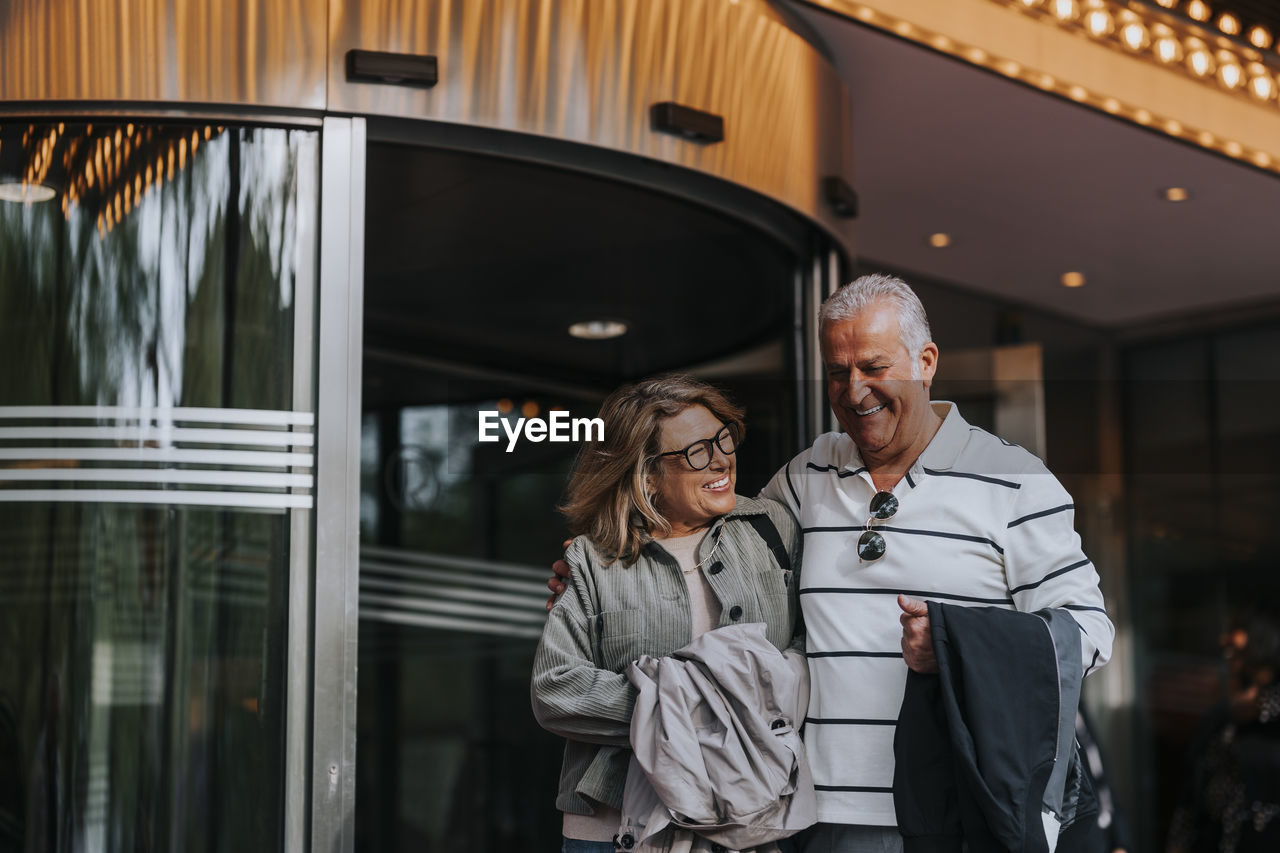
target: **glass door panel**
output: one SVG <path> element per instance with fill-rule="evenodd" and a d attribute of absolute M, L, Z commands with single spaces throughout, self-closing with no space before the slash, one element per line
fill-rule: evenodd
<path fill-rule="evenodd" d="M 295 335 L 297 294 L 314 288 L 319 137 L 312 131 L 180 123 L 0 122 L 0 777 L 0 851 L 275 850 L 282 841 L 285 657 L 291 521 L 311 507 L 313 418 L 309 400 L 294 400 Z"/>

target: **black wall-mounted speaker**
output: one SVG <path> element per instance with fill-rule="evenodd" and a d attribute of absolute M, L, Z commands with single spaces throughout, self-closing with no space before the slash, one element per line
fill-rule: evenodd
<path fill-rule="evenodd" d="M 660 102 L 652 105 L 650 109 L 651 128 L 656 131 L 670 133 L 701 144 L 708 144 L 724 141 L 724 122 L 721 116 L 671 102 Z"/>
<path fill-rule="evenodd" d="M 856 191 L 842 178 L 838 176 L 829 176 L 824 178 L 822 184 L 824 197 L 837 217 L 845 218 L 856 218 L 858 214 L 858 197 Z"/>
<path fill-rule="evenodd" d="M 346 53 L 346 78 L 352 82 L 367 82 L 425 88 L 433 87 L 438 81 L 437 57 L 430 55 L 416 55 L 353 49 Z"/>

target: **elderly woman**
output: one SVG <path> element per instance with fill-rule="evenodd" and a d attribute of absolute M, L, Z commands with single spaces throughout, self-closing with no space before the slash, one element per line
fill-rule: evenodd
<path fill-rule="evenodd" d="M 711 386 L 689 377 L 669 376 L 621 388 L 603 403 L 604 441 L 587 446 L 578 459 L 562 510 L 576 535 L 565 557 L 572 570 L 570 585 L 551 610 L 534 663 L 532 694 L 535 715 L 543 727 L 567 739 L 556 806 L 563 812 L 564 853 L 608 853 L 617 832 L 630 755 L 629 726 L 637 692 L 622 670 L 642 655 L 665 656 L 713 628 L 751 622 L 765 622 L 768 641 L 781 650 L 791 643 L 797 603 L 790 569 L 779 564 L 765 538 L 785 543 L 793 567 L 799 558 L 799 531 L 788 511 L 779 504 L 736 496 L 736 451 L 743 437 L 742 410 Z"/>

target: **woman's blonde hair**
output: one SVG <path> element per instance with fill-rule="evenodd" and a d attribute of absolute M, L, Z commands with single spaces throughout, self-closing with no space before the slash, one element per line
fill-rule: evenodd
<path fill-rule="evenodd" d="M 672 528 L 655 505 L 649 483 L 662 476 L 660 438 L 662 422 L 676 416 L 692 406 L 702 405 L 724 424 L 736 424 L 739 437 L 744 436 L 743 410 L 730 401 L 723 392 L 693 377 L 678 374 L 655 378 L 619 388 L 603 402 L 598 416 L 604 421 L 604 440 L 586 444 L 579 454 L 567 488 L 567 498 L 560 508 L 574 535 L 587 535 L 608 564 L 620 559 L 628 566 L 638 558 L 641 548 L 657 531 L 666 536 Z"/>

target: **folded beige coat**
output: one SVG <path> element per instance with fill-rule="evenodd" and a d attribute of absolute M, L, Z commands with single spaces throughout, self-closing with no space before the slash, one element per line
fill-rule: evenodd
<path fill-rule="evenodd" d="M 755 850 L 773 849 L 772 843 L 812 824 L 816 819 L 816 805 L 811 774 L 799 733 L 807 708 L 809 685 L 807 667 L 802 655 L 782 653 L 766 639 L 764 624 L 754 623 L 714 629 L 663 659 L 644 656 L 629 666 L 626 674 L 638 691 L 631 722 L 632 757 L 623 800 L 623 822 L 615 842 L 624 851 Z"/>

